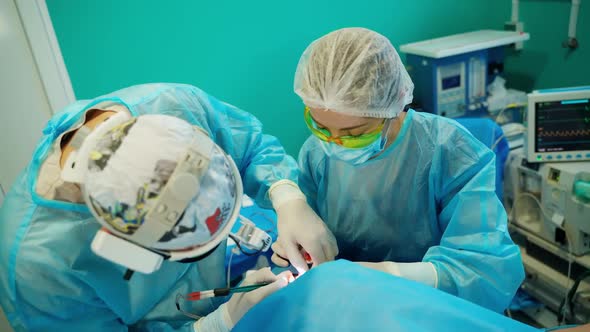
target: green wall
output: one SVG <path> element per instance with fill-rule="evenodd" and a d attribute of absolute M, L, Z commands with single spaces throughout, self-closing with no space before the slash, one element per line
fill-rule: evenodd
<path fill-rule="evenodd" d="M 267 132 L 278 137 L 289 153 L 295 156 L 308 133 L 302 120 L 302 103 L 294 93 L 292 86 L 294 72 L 300 55 L 311 41 L 337 28 L 353 26 L 361 26 L 373 29 L 389 37 L 394 45 L 478 29 L 501 29 L 510 14 L 510 0 L 356 0 L 246 1 L 230 0 L 220 1 L 90 0 L 86 1 L 46 0 L 77 98 L 89 98 L 130 85 L 148 82 L 176 82 L 193 84 L 219 98 L 254 114 L 264 123 Z M 547 38 L 552 26 L 565 34 L 567 30 L 568 1 L 525 1 L 521 10 L 523 18 L 533 37 L 521 54 L 509 56 L 508 70 L 516 74 L 518 84 L 523 85 L 535 78 L 534 85 L 544 87 L 590 83 L 587 75 L 580 70 L 582 58 L 590 59 L 588 33 L 580 39 L 581 49 L 564 60 L 559 37 Z M 590 31 L 588 23 L 589 8 L 582 8 L 579 31 Z M 558 13 L 559 19 L 549 20 L 548 15 Z"/>
<path fill-rule="evenodd" d="M 578 18 L 577 33 L 579 48 L 573 51 L 563 48 L 562 44 L 567 38 L 571 5 L 571 1 L 563 0 L 521 0 L 520 13 L 520 19 L 525 25 L 525 31 L 530 32 L 531 36 L 530 40 L 525 43 L 523 51 L 508 57 L 506 63 L 506 70 L 509 74 L 509 85 L 522 90 L 528 91 L 536 89 L 585 85 L 590 85 L 590 1 L 582 1 Z"/>

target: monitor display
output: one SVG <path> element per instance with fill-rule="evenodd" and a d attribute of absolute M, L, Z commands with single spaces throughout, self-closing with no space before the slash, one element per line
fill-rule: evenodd
<path fill-rule="evenodd" d="M 461 84 L 461 77 L 460 75 L 456 75 L 454 76 L 446 77 L 442 79 L 442 90 L 447 90 L 453 88 L 459 87 Z"/>
<path fill-rule="evenodd" d="M 569 151 L 590 150 L 590 99 L 569 99 L 571 100 L 551 101 L 540 101 L 535 103 L 535 152 L 541 153 L 552 152 Z"/>

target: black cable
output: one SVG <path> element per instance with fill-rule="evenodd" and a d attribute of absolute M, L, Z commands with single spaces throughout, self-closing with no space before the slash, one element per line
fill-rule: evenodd
<path fill-rule="evenodd" d="M 590 277 L 590 270 L 583 273 L 577 278 L 572 286 L 566 295 L 566 296 L 561 302 L 558 311 L 558 322 L 562 322 L 565 318 L 567 324 L 567 316 L 571 316 L 575 320 L 575 315 L 573 307 L 573 300 L 580 284 L 586 278 Z M 567 304 L 568 315 L 564 314 Z"/>
<path fill-rule="evenodd" d="M 569 294 L 568 298 L 568 302 L 569 310 L 571 314 L 571 315 L 575 320 L 575 315 L 573 303 L 573 300 L 577 292 L 579 286 L 582 281 L 590 276 L 590 271 L 587 271 L 581 275 L 577 280 L 573 287 L 572 286 L 571 294 Z"/>
<path fill-rule="evenodd" d="M 184 315 L 188 317 L 193 319 L 198 320 L 203 317 L 196 315 L 195 315 L 182 309 L 180 305 L 180 299 L 181 299 L 185 298 L 179 293 L 177 293 L 175 300 L 175 304 L 178 311 L 182 313 Z"/>
<path fill-rule="evenodd" d="M 129 281 L 131 278 L 134 272 L 133 270 L 129 269 L 127 269 L 125 273 L 123 278 L 125 281 Z"/>

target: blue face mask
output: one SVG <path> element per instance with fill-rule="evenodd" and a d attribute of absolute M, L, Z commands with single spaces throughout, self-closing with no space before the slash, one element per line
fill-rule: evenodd
<path fill-rule="evenodd" d="M 361 148 L 347 148 L 334 143 L 322 141 L 318 139 L 322 148 L 328 157 L 329 157 L 341 160 L 353 165 L 359 165 L 369 160 L 370 158 L 383 151 L 387 142 L 387 133 L 390 126 L 389 120 L 384 127 L 385 133 L 382 133 L 380 138 L 368 146 Z"/>

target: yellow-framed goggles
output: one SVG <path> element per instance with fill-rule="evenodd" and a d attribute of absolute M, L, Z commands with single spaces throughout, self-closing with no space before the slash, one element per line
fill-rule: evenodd
<path fill-rule="evenodd" d="M 334 143 L 347 148 L 362 148 L 368 146 L 380 138 L 385 121 L 385 120 L 372 132 L 354 136 L 347 136 L 333 137 L 327 129 L 320 128 L 311 115 L 309 107 L 305 106 L 304 111 L 304 119 L 307 126 L 309 128 L 313 135 L 326 142 Z"/>

